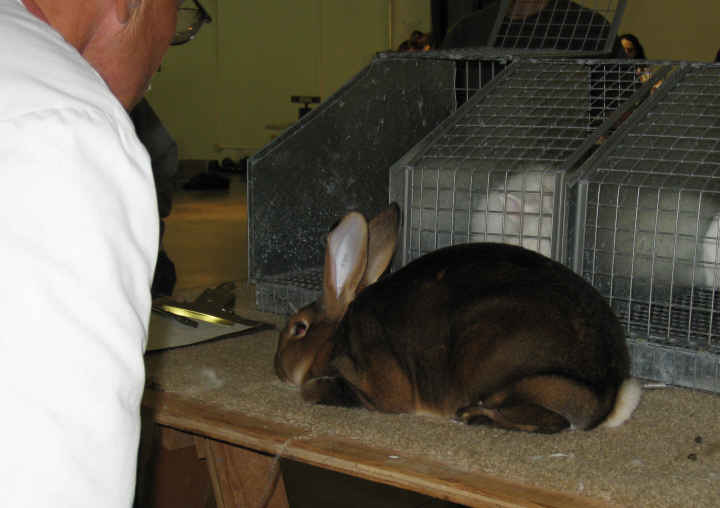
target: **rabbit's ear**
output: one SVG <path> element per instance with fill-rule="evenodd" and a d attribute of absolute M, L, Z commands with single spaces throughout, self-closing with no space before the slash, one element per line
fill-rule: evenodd
<path fill-rule="evenodd" d="M 343 316 L 348 306 L 358 291 L 367 263 L 368 227 L 365 218 L 359 213 L 351 212 L 329 233 L 327 243 L 324 272 L 324 284 L 322 301 L 327 317 L 331 319 L 338 319 Z"/>
<path fill-rule="evenodd" d="M 394 203 L 370 221 L 369 225 L 368 256 L 367 266 L 362 283 L 363 288 L 373 283 L 385 272 L 390 263 L 397 247 L 400 211 L 398 205 Z"/>

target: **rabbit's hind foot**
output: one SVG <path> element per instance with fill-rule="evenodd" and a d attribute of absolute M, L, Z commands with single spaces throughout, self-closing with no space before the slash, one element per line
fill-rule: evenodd
<path fill-rule="evenodd" d="M 522 404 L 493 409 L 478 405 L 470 406 L 459 409 L 456 415 L 456 419 L 470 425 L 488 425 L 518 431 L 544 433 L 553 433 L 561 431 L 569 427 L 568 421 L 560 415 L 539 406 L 531 404 Z"/>
<path fill-rule="evenodd" d="M 469 423 L 492 424 L 509 429 L 545 433 L 559 432 L 569 427 L 586 430 L 595 427 L 610 410 L 603 406 L 595 393 L 583 383 L 559 374 L 540 374 L 524 377 L 484 397 L 482 403 L 461 410 L 465 415 L 462 419 Z"/>

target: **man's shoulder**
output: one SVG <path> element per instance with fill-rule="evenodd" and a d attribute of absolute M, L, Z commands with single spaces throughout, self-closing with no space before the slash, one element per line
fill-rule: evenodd
<path fill-rule="evenodd" d="M 6 120 L 45 110 L 65 108 L 102 110 L 111 116 L 123 116 L 122 107 L 99 75 L 86 60 L 53 29 L 33 16 L 14 0 L 1 0 L 0 5 L 0 47 L 0 74 L 4 75 L 0 83 L 0 120 Z"/>

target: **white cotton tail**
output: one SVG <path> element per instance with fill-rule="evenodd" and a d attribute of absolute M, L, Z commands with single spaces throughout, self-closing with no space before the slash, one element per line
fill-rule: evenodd
<path fill-rule="evenodd" d="M 639 404 L 642 392 L 642 387 L 640 382 L 633 378 L 628 378 L 621 385 L 617 395 L 613 409 L 601 426 L 610 428 L 617 427 L 621 425 L 630 418 L 632 414 Z"/>

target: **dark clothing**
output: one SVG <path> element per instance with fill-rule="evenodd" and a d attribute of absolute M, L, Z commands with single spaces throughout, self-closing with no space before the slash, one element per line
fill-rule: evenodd
<path fill-rule="evenodd" d="M 162 239 L 164 231 L 164 224 L 162 220 L 170 214 L 175 183 L 175 179 L 178 171 L 178 146 L 147 101 L 144 97 L 133 109 L 130 114 L 138 137 L 145 147 L 151 159 L 153 175 L 155 183 L 161 232 L 160 237 L 160 246 L 151 291 L 153 298 L 160 296 L 171 296 L 176 280 L 176 272 L 174 264 L 162 247 Z"/>
<path fill-rule="evenodd" d="M 152 108 L 147 100 L 143 98 L 133 109 L 130 113 L 138 137 L 145 147 L 150 156 L 157 194 L 159 216 L 163 218 L 167 217 L 171 211 L 172 197 L 175 185 L 175 180 L 178 170 L 178 149 L 177 145 Z"/>
<path fill-rule="evenodd" d="M 482 9 L 476 11 L 471 14 L 464 17 L 453 26 L 449 30 L 441 45 L 441 49 L 448 49 L 470 47 L 484 47 L 491 46 L 488 40 L 490 36 L 498 15 L 499 7 L 499 2 L 494 3 Z"/>

